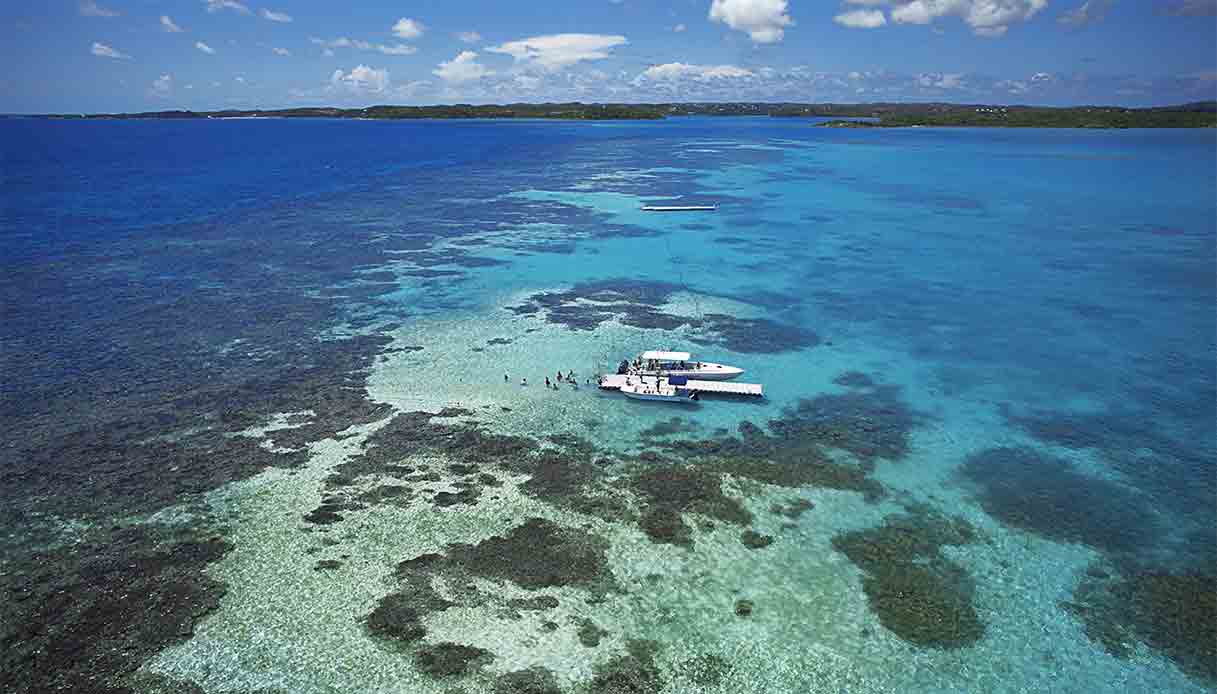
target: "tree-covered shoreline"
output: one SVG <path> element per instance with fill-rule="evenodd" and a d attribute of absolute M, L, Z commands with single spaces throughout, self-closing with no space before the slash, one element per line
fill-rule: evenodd
<path fill-rule="evenodd" d="M 497 105 L 372 106 L 366 108 L 306 107 L 286 109 L 235 109 L 215 111 L 174 110 L 133 113 L 93 114 L 44 114 L 36 117 L 62 119 L 212 119 L 235 118 L 338 118 L 385 120 L 426 119 L 518 119 L 593 120 L 658 120 L 671 117 L 704 115 L 723 116 L 819 117 L 837 119 L 820 125 L 831 127 L 898 127 L 923 126 L 1089 128 L 1178 128 L 1217 127 L 1217 102 L 1209 101 L 1171 106 L 1139 108 L 1108 106 L 1049 107 L 1040 106 L 926 103 L 827 104 L 735 102 L 727 103 L 667 103 L 643 104 L 526 103 Z M 847 120 L 860 118 L 872 119 L 867 121 Z"/>

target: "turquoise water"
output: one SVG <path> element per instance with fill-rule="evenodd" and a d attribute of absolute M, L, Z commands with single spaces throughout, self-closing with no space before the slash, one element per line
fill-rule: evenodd
<path fill-rule="evenodd" d="M 158 528 L 215 527 L 234 548 L 205 570 L 227 588 L 216 609 L 140 665 L 136 678 L 158 675 L 213 691 L 508 691 L 506 673 L 544 667 L 561 691 L 614 691 L 610 668 L 643 663 L 636 690 L 727 692 L 1212 691 L 1214 664 L 1198 642 L 1214 632 L 1209 601 L 1217 568 L 1217 282 L 1217 145 L 1211 132 L 936 129 L 838 130 L 790 120 L 737 118 L 634 123 L 227 123 L 228 160 L 239 174 L 133 176 L 106 210 L 111 160 L 81 166 L 83 181 L 6 206 L 6 240 L 27 275 L 14 294 L 50 282 L 52 262 L 93 262 L 140 279 L 155 299 L 130 298 L 122 283 L 92 279 L 78 291 L 111 292 L 121 301 L 198 301 L 214 285 L 242 293 L 223 314 L 264 292 L 333 301 L 332 312 L 305 312 L 266 334 L 225 320 L 193 327 L 201 351 L 247 352 L 240 369 L 274 369 L 288 343 L 375 336 L 384 340 L 357 381 L 381 415 L 331 422 L 334 433 L 285 445 L 281 436 L 320 414 L 327 391 L 275 401 L 242 440 L 300 456 L 300 466 L 238 475 L 122 517 Z M 485 432 L 541 441 L 579 436 L 599 448 L 586 489 L 624 504 L 620 513 L 598 513 L 531 490 L 529 467 L 442 447 L 403 453 L 398 463 L 442 472 L 411 487 L 410 504 L 363 503 L 324 527 L 300 523 L 326 497 L 353 493 L 331 477 L 390 431 L 389 414 L 463 408 L 433 425 L 477 424 Z M 425 580 L 451 607 L 425 611 L 423 639 L 402 644 L 368 629 L 368 615 L 395 589 L 397 562 L 510 533 L 530 516 L 594 537 L 615 588 L 603 593 L 573 580 L 536 588 L 517 578 L 442 568 Z M 693 408 L 633 402 L 585 383 L 623 358 L 651 348 L 674 348 L 747 369 L 742 380 L 765 384 L 762 403 L 708 398 Z M 647 534 L 645 471 L 675 467 L 724 471 L 712 486 L 751 517 L 743 524 L 697 500 L 679 508 L 688 543 Z M 791 467 L 821 457 L 868 480 L 881 494 L 821 482 L 769 483 L 734 467 L 751 454 Z M 48 349 L 47 363 L 82 368 L 90 353 L 70 334 L 48 348 L 21 307 L 6 331 L 14 365 Z M 468 489 L 445 465 L 473 461 L 500 479 L 469 504 L 420 503 L 427 493 Z M 418 649 L 445 641 L 483 649 L 474 666 L 439 677 L 419 663 Z M 754 453 L 682 458 L 663 443 L 740 438 Z M 266 180 L 252 173 L 267 128 L 296 147 Z M 968 524 L 967 541 L 935 541 L 907 556 L 900 538 L 929 539 L 935 517 Z M 199 123 L 153 124 L 127 152 L 201 133 Z M 713 213 L 649 214 L 639 206 L 669 200 L 718 201 Z M 8 389 L 12 399 L 65 378 L 49 365 Z M 507 600 L 554 596 L 557 608 L 511 613 Z M 968 608 L 943 613 L 980 626 L 942 625 L 937 590 Z M 94 378 L 131 379 L 131 374 L 120 349 Z M 574 369 L 580 387 L 543 388 L 545 376 Z M 51 166 L 5 188 L 38 187 L 57 172 Z M 84 405 L 58 402 L 44 417 L 75 418 Z M 407 479 L 379 470 L 354 489 Z M 906 535 L 864 535 L 911 517 Z M 739 539 L 745 526 L 773 542 L 755 549 Z M 814 507 L 800 514 L 774 511 L 800 498 Z M 604 633 L 590 647 L 580 627 L 590 621 Z M 748 438 L 749 424 L 770 433 L 768 448 Z M 212 241 L 233 244 L 232 256 L 200 250 Z M 155 254 L 177 242 L 188 249 L 161 263 Z M 1194 611 L 1178 603 L 1201 586 Z M 196 366 L 171 376 L 192 385 Z M 324 151 L 326 176 L 311 151 Z"/>

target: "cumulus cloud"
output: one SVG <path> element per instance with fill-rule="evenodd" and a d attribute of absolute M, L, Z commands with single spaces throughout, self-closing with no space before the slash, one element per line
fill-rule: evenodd
<path fill-rule="evenodd" d="M 868 10 L 864 9 L 859 9 L 838 14 L 834 18 L 834 22 L 849 28 L 863 28 L 867 29 L 880 27 L 885 25 L 887 21 L 883 11 L 875 9 Z"/>
<path fill-rule="evenodd" d="M 928 88 L 944 90 L 953 90 L 965 88 L 967 86 L 964 79 L 964 75 L 960 73 L 922 73 L 916 77 L 917 85 L 923 88 Z"/>
<path fill-rule="evenodd" d="M 279 47 L 275 47 L 271 50 L 277 55 L 282 56 L 291 56 L 291 52 L 287 49 Z"/>
<path fill-rule="evenodd" d="M 477 31 L 466 31 L 457 33 L 456 36 L 462 42 L 471 44 L 480 42 L 482 40 L 482 36 Z"/>
<path fill-rule="evenodd" d="M 293 22 L 293 18 L 289 15 L 281 12 L 277 12 L 264 8 L 263 8 L 260 13 L 263 18 L 271 21 L 283 23 Z"/>
<path fill-rule="evenodd" d="M 1057 20 L 1060 24 L 1073 27 L 1080 27 L 1103 19 L 1113 4 L 1114 0 L 1087 0 L 1076 8 L 1062 13 Z"/>
<path fill-rule="evenodd" d="M 346 89 L 352 92 L 363 94 L 374 93 L 383 93 L 389 86 L 389 74 L 387 69 L 377 69 L 361 64 L 345 73 L 340 69 L 335 70 L 330 79 L 330 83 L 333 87 Z"/>
<path fill-rule="evenodd" d="M 713 0 L 709 14 L 709 20 L 726 24 L 730 28 L 748 33 L 754 43 L 774 43 L 783 40 L 785 27 L 791 26 L 794 22 L 787 12 L 788 4 L 786 0 Z"/>
<path fill-rule="evenodd" d="M 405 40 L 410 40 L 418 37 L 422 35 L 425 28 L 423 24 L 413 19 L 402 17 L 392 27 L 393 34 Z"/>
<path fill-rule="evenodd" d="M 160 18 L 160 24 L 165 31 L 171 33 L 179 33 L 183 32 L 183 29 L 175 23 L 174 23 L 172 19 L 166 15 L 162 15 Z"/>
<path fill-rule="evenodd" d="M 673 26 L 673 32 L 678 33 L 684 32 L 687 28 L 685 24 L 681 23 Z"/>
<path fill-rule="evenodd" d="M 460 84 L 478 80 L 494 73 L 476 61 L 478 54 L 473 51 L 462 51 L 451 60 L 442 62 L 431 72 L 449 84 Z"/>
<path fill-rule="evenodd" d="M 964 21 L 977 36 L 996 37 L 1004 35 L 1012 24 L 1029 20 L 1047 6 L 1047 0 L 846 0 L 846 4 L 872 6 L 888 6 L 890 10 L 890 19 L 894 23 L 927 25 L 940 18 L 954 16 Z"/>
<path fill-rule="evenodd" d="M 163 74 L 153 81 L 149 89 L 149 95 L 155 97 L 164 98 L 169 96 L 172 91 L 172 76 L 169 74 Z"/>
<path fill-rule="evenodd" d="M 91 48 L 91 52 L 94 56 L 117 59 L 128 59 L 131 57 L 105 44 L 98 42 L 94 42 Z"/>
<path fill-rule="evenodd" d="M 95 17 L 113 17 L 120 16 L 118 12 L 110 9 L 101 7 L 93 0 L 84 0 L 80 3 L 79 10 L 81 15 Z"/>
<path fill-rule="evenodd" d="M 245 14 L 251 13 L 247 6 L 236 0 L 203 0 L 206 7 L 206 12 L 213 13 L 227 9 L 236 11 Z"/>
<path fill-rule="evenodd" d="M 323 55 L 332 56 L 334 48 L 354 48 L 359 50 L 374 51 L 387 55 L 409 55 L 418 51 L 415 47 L 405 44 L 387 45 L 343 37 L 329 40 L 310 37 L 311 42 L 324 48 Z"/>
<path fill-rule="evenodd" d="M 676 62 L 652 66 L 643 71 L 636 81 L 643 80 L 671 80 L 690 79 L 703 81 L 752 77 L 756 74 L 748 69 L 733 65 L 701 65 Z"/>
<path fill-rule="evenodd" d="M 570 33 L 539 36 L 507 42 L 500 45 L 486 48 L 491 52 L 510 55 L 519 63 L 527 65 L 534 65 L 546 70 L 556 70 L 583 61 L 603 59 L 609 57 L 608 50 L 616 46 L 627 44 L 625 36 L 615 35 L 583 34 Z"/>
<path fill-rule="evenodd" d="M 215 54 L 215 50 L 205 43 L 201 41 L 196 41 L 195 46 L 198 50 L 210 55 Z"/>

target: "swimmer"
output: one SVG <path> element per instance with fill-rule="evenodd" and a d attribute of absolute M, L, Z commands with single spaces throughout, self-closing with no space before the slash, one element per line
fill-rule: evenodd
<path fill-rule="evenodd" d="M 508 374 L 505 373 L 504 376 L 504 382 L 508 382 L 509 380 Z"/>
<path fill-rule="evenodd" d="M 550 379 L 547 377 L 545 377 L 545 384 L 547 388 L 550 387 L 551 383 Z"/>
<path fill-rule="evenodd" d="M 526 377 L 521 379 L 521 385 L 524 386 L 528 386 Z"/>

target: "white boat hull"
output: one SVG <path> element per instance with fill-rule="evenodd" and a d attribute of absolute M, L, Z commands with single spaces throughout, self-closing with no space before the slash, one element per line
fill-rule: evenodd
<path fill-rule="evenodd" d="M 681 394 L 669 395 L 658 393 L 635 392 L 630 390 L 622 389 L 622 393 L 627 397 L 639 400 L 645 400 L 694 404 L 698 401 L 689 394 Z"/>
<path fill-rule="evenodd" d="M 681 369 L 662 369 L 658 371 L 648 371 L 644 369 L 640 373 L 647 376 L 658 376 L 663 377 L 682 376 L 690 379 L 719 381 L 733 379 L 743 374 L 744 370 L 739 368 L 715 363 L 702 362 L 699 368 Z"/>

